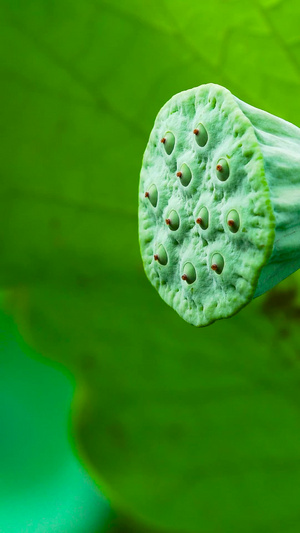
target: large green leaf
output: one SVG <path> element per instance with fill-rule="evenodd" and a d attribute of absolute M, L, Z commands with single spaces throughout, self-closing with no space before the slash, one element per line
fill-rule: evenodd
<path fill-rule="evenodd" d="M 282 289 L 254 302 L 235 317 L 201 330 L 189 326 L 162 302 L 143 274 L 137 239 L 137 184 L 143 151 L 157 111 L 173 93 L 209 81 L 227 86 L 237 97 L 300 125 L 300 56 L 299 41 L 300 7 L 295 0 L 242 3 L 235 1 L 172 1 L 81 2 L 34 0 L 25 3 L 17 0 L 1 4 L 3 72 L 1 83 L 4 129 L 1 142 L 3 178 L 0 187 L 1 284 L 11 287 L 11 304 L 26 338 L 45 355 L 62 362 L 76 374 L 78 385 L 75 422 L 81 453 L 94 476 L 114 504 L 144 522 L 174 532 L 224 533 L 299 532 L 298 492 L 300 480 L 299 355 L 299 279 L 295 275 Z"/>

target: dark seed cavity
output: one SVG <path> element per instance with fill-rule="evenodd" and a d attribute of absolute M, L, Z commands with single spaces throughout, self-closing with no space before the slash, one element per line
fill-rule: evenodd
<path fill-rule="evenodd" d="M 183 280 L 184 280 L 189 284 L 193 284 L 196 279 L 196 271 L 192 263 L 188 262 L 184 264 L 183 271 L 183 275 L 181 276 Z"/>
<path fill-rule="evenodd" d="M 165 247 L 161 244 L 158 246 L 157 253 L 153 255 L 155 261 L 158 261 L 158 263 L 164 266 L 168 263 L 168 256 Z"/>
<path fill-rule="evenodd" d="M 200 147 L 204 147 L 206 144 L 208 140 L 208 136 L 207 131 L 203 124 L 201 122 L 197 127 L 197 128 L 193 130 L 194 135 L 195 133 L 195 138 L 197 143 Z"/>
<path fill-rule="evenodd" d="M 209 222 L 209 214 L 207 208 L 204 206 L 203 206 L 200 211 L 199 216 L 196 220 L 196 223 L 199 224 L 202 229 L 205 230 L 208 228 Z"/>
<path fill-rule="evenodd" d="M 177 175 L 180 179 L 183 186 L 188 186 L 192 178 L 192 174 L 190 169 L 188 165 L 184 163 L 183 163 L 181 167 L 180 173 L 179 171 L 177 174 Z"/>
<path fill-rule="evenodd" d="M 161 141 L 163 144 L 166 152 L 169 156 L 172 153 L 175 145 L 175 137 L 172 132 L 167 132 Z"/>
<path fill-rule="evenodd" d="M 225 158 L 221 158 L 217 163 L 216 168 L 216 174 L 217 178 L 221 181 L 225 181 L 228 179 L 230 171 L 229 170 L 229 166 L 227 161 Z"/>
<path fill-rule="evenodd" d="M 223 272 L 224 264 L 224 260 L 223 256 L 219 253 L 215 253 L 212 257 L 211 265 L 211 269 L 215 271 L 217 274 L 221 274 L 222 270 Z"/>
<path fill-rule="evenodd" d="M 180 221 L 178 213 L 174 210 L 172 210 L 169 215 L 169 216 L 165 221 L 166 223 L 172 231 L 174 231 L 178 229 L 180 224 Z"/>
<path fill-rule="evenodd" d="M 238 213 L 236 210 L 232 210 L 228 213 L 227 218 L 227 223 L 231 232 L 234 233 L 235 233 L 239 230 L 240 224 L 240 218 Z"/>
<path fill-rule="evenodd" d="M 158 195 L 157 187 L 153 184 L 152 184 L 149 189 L 149 191 L 145 192 L 145 197 L 148 198 L 153 207 L 157 207 Z"/>

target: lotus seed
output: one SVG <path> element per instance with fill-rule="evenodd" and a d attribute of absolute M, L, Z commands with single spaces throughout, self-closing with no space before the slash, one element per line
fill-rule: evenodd
<path fill-rule="evenodd" d="M 216 172 L 217 178 L 221 181 L 225 181 L 228 179 L 229 175 L 229 166 L 227 160 L 223 158 L 220 158 L 216 166 Z"/>
<path fill-rule="evenodd" d="M 235 210 L 231 210 L 228 214 L 227 219 L 227 223 L 231 232 L 235 234 L 238 230 L 240 226 L 240 218 L 238 212 Z"/>
<path fill-rule="evenodd" d="M 157 206 L 158 196 L 158 192 L 157 187 L 153 184 L 152 184 L 149 189 L 150 190 L 145 192 L 145 197 L 148 198 L 153 207 L 155 207 Z"/>
<path fill-rule="evenodd" d="M 199 216 L 196 220 L 197 224 L 199 224 L 202 229 L 205 230 L 208 228 L 209 220 L 209 216 L 207 208 L 204 206 L 203 206 L 200 211 Z"/>
<path fill-rule="evenodd" d="M 153 256 L 155 261 L 158 261 L 160 264 L 165 266 L 168 262 L 168 256 L 165 248 L 161 243 L 158 248 L 157 253 Z"/>
<path fill-rule="evenodd" d="M 300 267 L 300 195 L 296 193 L 300 188 L 300 129 L 292 124 L 243 102 L 219 85 L 207 84 L 177 94 L 163 106 L 157 117 L 145 153 L 140 177 L 139 230 L 140 248 L 147 276 L 162 298 L 179 313 L 184 320 L 196 326 L 205 326 L 219 319 L 232 316 L 254 298 L 264 293 Z M 165 136 L 161 139 L 164 149 L 156 144 L 163 131 Z M 166 247 L 156 242 L 168 242 Z"/>
<path fill-rule="evenodd" d="M 196 279 L 196 271 L 192 263 L 188 262 L 184 265 L 182 279 L 186 281 L 189 284 L 193 284 Z"/>
<path fill-rule="evenodd" d="M 223 272 L 224 264 L 224 260 L 223 256 L 219 253 L 215 253 L 212 258 L 212 260 L 211 269 L 215 271 L 217 274 L 221 274 L 222 270 Z"/>
<path fill-rule="evenodd" d="M 163 138 L 161 139 L 161 143 L 163 143 L 166 152 L 169 156 L 171 154 L 174 148 L 175 144 L 175 137 L 173 133 L 171 132 L 167 132 Z"/>
<path fill-rule="evenodd" d="M 195 138 L 197 143 L 200 147 L 204 147 L 206 144 L 208 140 L 208 135 L 206 129 L 202 123 L 200 123 L 197 128 L 193 130 L 194 135 L 195 133 Z"/>
<path fill-rule="evenodd" d="M 174 231 L 178 229 L 180 224 L 180 221 L 178 213 L 174 210 L 172 210 L 169 215 L 169 216 L 165 221 L 166 223 L 172 231 Z"/>
<path fill-rule="evenodd" d="M 181 168 L 180 172 L 177 172 L 177 176 L 180 178 L 182 186 L 188 186 L 192 178 L 192 174 L 190 169 L 188 165 L 184 163 L 183 163 L 181 167 Z"/>

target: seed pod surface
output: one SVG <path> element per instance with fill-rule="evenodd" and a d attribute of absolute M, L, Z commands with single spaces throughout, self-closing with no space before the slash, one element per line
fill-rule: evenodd
<path fill-rule="evenodd" d="M 295 227 L 295 215 L 300 209 L 299 197 L 291 201 L 290 183 L 300 185 L 300 130 L 292 124 L 242 102 L 223 87 L 213 84 L 208 84 L 177 94 L 163 106 L 156 119 L 144 156 L 140 179 L 139 212 L 139 233 L 141 253 L 146 274 L 161 296 L 186 321 L 197 326 L 205 326 L 221 318 L 231 317 L 253 298 L 269 289 L 300 266 L 300 239 L 290 236 L 290 228 Z M 167 265 L 163 266 L 152 258 L 159 243 L 164 246 L 169 259 Z M 145 194 L 154 183 L 160 199 L 155 210 L 151 208 Z M 291 203 L 289 217 L 279 201 L 280 194 Z M 168 142 L 173 148 L 166 152 L 165 144 L 159 141 L 166 138 L 166 132 L 173 132 Z M 285 163 L 284 159 L 289 151 L 294 155 Z M 286 235 L 286 243 L 281 244 Z"/>

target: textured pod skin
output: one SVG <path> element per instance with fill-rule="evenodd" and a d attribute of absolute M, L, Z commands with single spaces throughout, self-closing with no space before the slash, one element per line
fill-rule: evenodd
<path fill-rule="evenodd" d="M 255 133 L 263 158 L 265 175 L 269 189 L 271 203 L 276 222 L 274 240 L 272 244 L 272 254 L 268 262 L 261 271 L 254 297 L 259 296 L 300 268 L 300 129 L 291 123 L 249 105 L 236 98 L 237 103 L 245 115 L 250 121 Z"/>
<path fill-rule="evenodd" d="M 300 130 L 292 124 L 242 102 L 223 87 L 213 84 L 208 84 L 176 94 L 163 106 L 157 117 L 144 154 L 140 180 L 139 201 L 139 230 L 140 248 L 146 274 L 163 299 L 186 321 L 196 326 L 206 326 L 218 319 L 229 317 L 237 312 L 253 298 L 265 292 L 300 267 Z M 177 231 L 170 231 L 164 222 L 171 210 L 179 214 L 180 223 Z M 168 255 L 168 263 L 164 266 L 152 258 L 162 243 Z M 187 164 L 192 176 L 187 186 L 183 186 L 176 173 Z M 168 154 L 160 141 L 169 132 L 173 133 L 175 141 L 172 151 Z M 158 199 L 155 208 L 144 194 L 153 184 L 157 187 Z M 196 273 L 194 282 L 187 282 L 183 267 L 188 263 L 194 267 Z M 228 223 L 228 214 L 236 212 L 238 223 L 234 230 Z M 208 212 L 208 225 L 199 223 L 199 215 Z M 217 258 L 223 265 L 216 265 L 212 259 Z"/>

